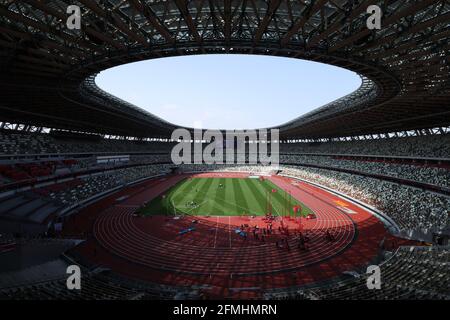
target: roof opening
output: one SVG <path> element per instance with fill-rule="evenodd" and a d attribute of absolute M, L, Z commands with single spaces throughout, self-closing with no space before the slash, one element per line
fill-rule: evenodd
<path fill-rule="evenodd" d="M 296 59 L 268 56 L 222 54 L 218 55 L 198 55 L 148 60 L 123 65 L 103 71 L 96 78 L 97 85 L 104 90 L 120 98 L 136 105 L 170 122 L 181 126 L 216 129 L 248 129 L 268 127 L 275 127 L 356 90 L 361 85 L 361 79 L 356 73 L 342 68 L 320 63 Z"/>

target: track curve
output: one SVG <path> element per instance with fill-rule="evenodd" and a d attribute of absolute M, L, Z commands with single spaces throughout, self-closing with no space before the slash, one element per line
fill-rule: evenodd
<path fill-rule="evenodd" d="M 252 239 L 245 240 L 232 231 L 243 224 L 257 225 L 261 230 L 266 227 L 266 222 L 260 217 L 253 218 L 235 217 L 195 217 L 198 222 L 196 231 L 186 236 L 180 236 L 173 230 L 179 230 L 190 223 L 191 218 L 176 219 L 159 216 L 148 219 L 135 216 L 136 202 L 133 197 L 125 202 L 105 210 L 94 223 L 93 232 L 99 244 L 116 256 L 146 267 L 157 270 L 200 275 L 217 275 L 224 276 L 269 274 L 289 271 L 312 265 L 331 258 L 343 252 L 349 247 L 356 237 L 356 226 L 351 217 L 327 202 L 312 197 L 296 185 L 291 184 L 290 180 L 271 178 L 272 182 L 284 189 L 289 189 L 293 197 L 298 199 L 315 212 L 317 219 L 310 220 L 302 219 L 302 232 L 309 237 L 308 250 L 300 250 L 297 246 L 299 220 L 283 218 L 283 223 L 291 230 L 288 235 L 277 228 L 282 224 L 280 216 L 273 223 L 274 232 L 263 241 Z M 289 244 L 289 248 L 280 248 L 274 243 L 285 238 Z M 327 231 L 335 237 L 335 242 L 327 241 L 324 236 Z"/>

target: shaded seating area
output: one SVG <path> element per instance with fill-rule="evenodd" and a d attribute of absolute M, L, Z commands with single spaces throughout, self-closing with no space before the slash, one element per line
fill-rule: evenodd
<path fill-rule="evenodd" d="M 172 299 L 178 294 L 184 292 L 189 295 L 191 288 L 175 287 L 146 283 L 137 283 L 115 276 L 109 276 L 92 272 L 81 278 L 81 290 L 68 290 L 64 279 L 43 282 L 20 287 L 8 288 L 0 290 L 0 299 L 17 300 L 127 300 L 149 300 Z"/>
<path fill-rule="evenodd" d="M 409 299 L 420 300 L 424 299 L 435 300 L 450 300 L 450 274 L 448 273 L 450 261 L 450 248 L 446 247 L 401 247 L 395 253 L 389 254 L 386 261 L 380 265 L 381 275 L 381 289 L 368 289 L 366 284 L 368 275 L 363 273 L 356 278 L 348 279 L 316 287 L 304 288 L 293 288 L 286 290 L 273 290 L 264 294 L 265 299 L 297 299 L 301 300 L 312 299 L 362 300 Z"/>
<path fill-rule="evenodd" d="M 45 222 L 51 215 L 56 214 L 61 207 L 47 199 L 38 196 L 31 193 L 23 193 L 5 197 L 0 199 L 0 219 L 13 220 L 41 224 Z"/>

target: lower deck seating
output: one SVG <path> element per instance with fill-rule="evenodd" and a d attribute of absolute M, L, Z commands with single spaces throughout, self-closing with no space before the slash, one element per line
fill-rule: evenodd
<path fill-rule="evenodd" d="M 294 288 L 285 291 L 279 290 L 265 293 L 265 299 L 326 299 L 358 300 L 367 299 L 373 300 L 394 299 L 433 299 L 450 300 L 450 275 L 448 271 L 450 267 L 450 247 L 401 247 L 395 254 L 380 265 L 381 275 L 381 289 L 368 289 L 367 284 L 368 274 L 362 274 L 359 278 L 341 281 L 336 283 L 306 289 Z"/>
<path fill-rule="evenodd" d="M 133 283 L 116 277 L 111 278 L 100 274 L 90 274 L 81 278 L 81 290 L 68 290 L 65 279 L 44 282 L 21 287 L 11 288 L 0 290 L 0 300 L 4 299 L 13 300 L 120 300 L 131 299 L 140 300 L 173 299 L 177 293 L 189 290 L 185 288 L 175 288 L 153 284 L 141 284 L 137 286 Z"/>
<path fill-rule="evenodd" d="M 3 198 L 0 199 L 0 218 L 19 221 L 37 223 L 43 223 L 50 216 L 56 213 L 62 207 L 56 203 L 54 203 L 48 199 L 37 197 L 39 196 L 29 193 L 22 193 Z"/>
<path fill-rule="evenodd" d="M 40 224 L 47 223 L 49 218 L 55 217 L 64 209 L 79 203 L 96 195 L 139 179 L 166 173 L 170 170 L 168 165 L 145 165 L 134 167 L 124 168 L 116 170 L 106 171 L 98 174 L 75 179 L 35 189 L 0 198 L 0 219 L 6 219 L 20 222 L 35 223 Z"/>

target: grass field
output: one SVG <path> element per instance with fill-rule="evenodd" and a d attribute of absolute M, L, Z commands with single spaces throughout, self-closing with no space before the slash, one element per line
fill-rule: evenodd
<path fill-rule="evenodd" d="M 272 206 L 272 213 L 275 215 L 289 215 L 289 209 L 292 216 L 293 214 L 293 206 L 297 205 L 301 206 L 303 216 L 313 212 L 308 207 L 293 198 L 286 192 L 267 180 L 260 181 L 259 179 L 243 178 L 193 178 L 183 180 L 174 186 L 164 194 L 157 197 L 151 201 L 144 207 L 140 209 L 139 213 L 143 215 L 165 214 L 170 215 L 179 214 L 223 216 L 263 215 L 267 212 L 268 194 L 270 194 Z M 272 192 L 273 188 L 278 191 Z"/>

